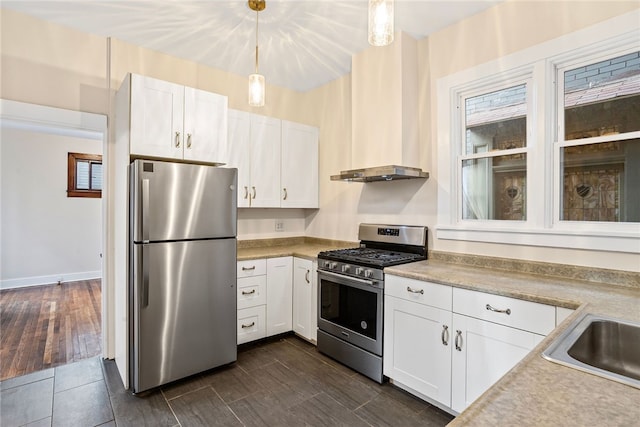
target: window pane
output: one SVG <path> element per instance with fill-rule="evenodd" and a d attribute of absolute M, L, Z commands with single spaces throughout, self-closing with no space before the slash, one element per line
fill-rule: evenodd
<path fill-rule="evenodd" d="M 463 212 L 462 219 L 499 220 L 526 220 L 526 154 L 520 154 L 516 155 L 502 156 L 487 158 L 466 160 L 462 161 Z"/>
<path fill-rule="evenodd" d="M 574 221 L 640 222 L 640 151 L 640 139 L 626 141 L 585 145 L 563 148 L 561 155 L 563 160 L 561 164 L 563 180 L 562 207 L 562 219 Z"/>
<path fill-rule="evenodd" d="M 498 150 L 521 148 L 526 146 L 526 84 L 517 86 L 465 99 L 465 117 L 466 135 L 465 154 L 472 154 Z"/>
<path fill-rule="evenodd" d="M 565 97 L 565 139 L 570 140 L 636 131 L 640 130 L 640 51 L 630 54 L 570 70 L 564 73 Z"/>
<path fill-rule="evenodd" d="M 76 189 L 83 190 L 89 190 L 89 169 L 90 167 L 89 162 L 83 161 L 76 161 Z"/>
<path fill-rule="evenodd" d="M 91 190 L 102 190 L 102 163 L 91 163 Z"/>

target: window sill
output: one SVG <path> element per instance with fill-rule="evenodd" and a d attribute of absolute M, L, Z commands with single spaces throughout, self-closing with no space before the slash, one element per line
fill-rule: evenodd
<path fill-rule="evenodd" d="M 559 248 L 579 249 L 640 254 L 640 234 L 631 232 L 606 233 L 593 230 L 583 231 L 552 229 L 521 229 L 491 228 L 484 226 L 461 226 L 439 225 L 436 228 L 436 238 L 446 240 L 455 240 L 530 246 L 539 246 Z"/>

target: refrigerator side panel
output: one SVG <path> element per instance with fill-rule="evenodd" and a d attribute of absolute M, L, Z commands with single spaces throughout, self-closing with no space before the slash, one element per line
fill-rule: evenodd
<path fill-rule="evenodd" d="M 133 291 L 134 307 L 134 327 L 132 344 L 134 349 L 133 370 L 134 392 L 140 392 L 200 372 L 235 361 L 237 356 L 237 341 L 235 325 L 236 313 L 236 238 L 179 242 L 166 242 L 135 245 L 139 271 Z"/>
<path fill-rule="evenodd" d="M 237 170 L 203 165 L 142 160 L 136 160 L 132 165 L 133 195 L 134 193 L 133 237 L 135 242 L 235 237 L 237 233 Z"/>

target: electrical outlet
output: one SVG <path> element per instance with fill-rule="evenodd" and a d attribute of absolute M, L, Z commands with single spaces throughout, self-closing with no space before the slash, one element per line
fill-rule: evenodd
<path fill-rule="evenodd" d="M 275 231 L 284 231 L 284 222 L 281 220 L 276 220 L 275 223 Z"/>

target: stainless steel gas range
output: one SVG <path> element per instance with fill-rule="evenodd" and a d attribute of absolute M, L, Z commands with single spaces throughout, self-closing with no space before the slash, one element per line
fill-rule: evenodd
<path fill-rule="evenodd" d="M 318 255 L 318 350 L 376 381 L 383 383 L 383 362 L 384 267 L 392 266 L 427 259 L 427 227 L 371 224 L 360 224 L 359 229 L 360 246 L 356 248 L 321 252 Z"/>

